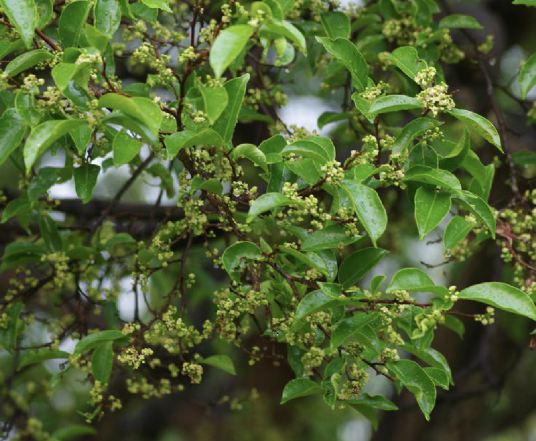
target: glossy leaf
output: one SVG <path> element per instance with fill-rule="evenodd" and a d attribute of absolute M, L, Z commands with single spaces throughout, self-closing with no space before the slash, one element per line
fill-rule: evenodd
<path fill-rule="evenodd" d="M 91 200 L 95 186 L 97 182 L 97 178 L 100 172 L 100 166 L 93 164 L 87 164 L 82 166 L 75 169 L 74 171 L 75 189 L 78 196 L 82 199 L 83 203 L 87 203 Z"/>
<path fill-rule="evenodd" d="M 186 130 L 181 132 L 178 132 L 170 136 L 166 137 L 164 142 L 168 152 L 171 157 L 174 157 L 184 148 L 198 145 L 215 146 L 219 147 L 223 145 L 223 140 L 219 134 L 213 129 L 204 129 L 199 132 L 195 132 Z"/>
<path fill-rule="evenodd" d="M 479 221 L 483 223 L 490 231 L 493 238 L 495 238 L 496 224 L 494 216 L 488 204 L 479 197 L 467 191 L 460 192 L 452 196 L 467 209 L 473 213 Z"/>
<path fill-rule="evenodd" d="M 439 192 L 433 189 L 423 186 L 418 189 L 415 194 L 415 217 L 421 241 L 433 230 L 437 227 L 442 220 L 448 215 L 451 207 L 451 194 L 444 192 Z"/>
<path fill-rule="evenodd" d="M 238 281 L 241 274 L 235 269 L 244 259 L 255 260 L 262 259 L 262 254 L 258 246 L 251 242 L 244 242 L 237 242 L 226 249 L 223 254 L 222 257 L 223 266 L 232 279 Z"/>
<path fill-rule="evenodd" d="M 420 59 L 419 55 L 416 48 L 409 46 L 403 46 L 395 49 L 389 56 L 388 60 L 398 67 L 410 78 L 414 81 L 417 74 L 428 67 L 426 61 Z"/>
<path fill-rule="evenodd" d="M 27 130 L 27 126 L 14 108 L 12 108 L 5 111 L 0 118 L 0 164 L 3 164 L 9 157 L 20 145 L 24 137 Z"/>
<path fill-rule="evenodd" d="M 450 114 L 462 122 L 464 125 L 473 130 L 490 143 L 494 145 L 503 153 L 500 137 L 494 125 L 484 117 L 476 113 L 466 110 L 456 108 L 449 111 Z"/>
<path fill-rule="evenodd" d="M 451 173 L 445 170 L 437 169 L 422 165 L 417 165 L 410 168 L 405 174 L 404 180 L 407 181 L 420 182 L 424 184 L 428 184 L 440 187 L 457 193 L 457 192 L 461 191 L 461 185 L 458 179 Z"/>
<path fill-rule="evenodd" d="M 447 225 L 444 232 L 443 236 L 443 240 L 445 248 L 450 249 L 454 248 L 457 245 L 464 239 L 475 226 L 475 223 L 469 221 L 465 218 L 460 216 L 454 216 Z"/>
<path fill-rule="evenodd" d="M 317 41 L 319 41 L 332 56 L 350 72 L 353 81 L 359 91 L 362 91 L 366 88 L 368 76 L 368 68 L 365 60 L 355 45 L 348 40 L 343 38 L 337 38 L 333 40 L 325 37 L 316 37 Z"/>
<path fill-rule="evenodd" d="M 106 343 L 120 339 L 126 337 L 122 332 L 115 330 L 106 330 L 90 334 L 78 341 L 77 345 L 75 347 L 73 354 L 74 355 L 82 354 L 94 348 L 96 348 Z"/>
<path fill-rule="evenodd" d="M 242 105 L 243 99 L 245 95 L 246 87 L 250 78 L 250 74 L 245 74 L 240 77 L 227 81 L 224 86 L 228 96 L 228 102 L 224 111 L 214 124 L 213 128 L 221 137 L 226 142 L 230 142 L 233 136 L 234 131 Z"/>
<path fill-rule="evenodd" d="M 28 137 L 24 146 L 24 160 L 26 168 L 26 172 L 29 173 L 36 160 L 57 140 L 68 133 L 71 130 L 84 123 L 84 120 L 49 120 L 32 129 L 31 133 Z"/>
<path fill-rule="evenodd" d="M 360 221 L 369 235 L 375 247 L 377 241 L 381 236 L 385 230 L 387 225 L 387 215 L 384 207 L 376 191 L 366 186 L 355 181 L 349 181 L 345 180 L 341 188 L 345 191 L 352 203 L 355 211 Z"/>
<path fill-rule="evenodd" d="M 92 373 L 96 381 L 100 381 L 102 385 L 106 385 L 109 381 L 113 366 L 114 353 L 113 352 L 113 341 L 108 341 L 98 347 L 95 350 L 91 359 Z"/>
<path fill-rule="evenodd" d="M 337 349 L 349 339 L 350 339 L 360 331 L 363 327 L 368 325 L 377 320 L 379 316 L 375 311 L 371 313 L 359 313 L 338 323 L 332 333 L 330 344 L 332 349 Z"/>
<path fill-rule="evenodd" d="M 61 42 L 64 47 L 77 47 L 80 37 L 81 32 L 87 20 L 88 15 L 92 5 L 89 1 L 79 0 L 78 1 L 67 4 L 61 14 L 59 21 L 59 34 Z"/>
<path fill-rule="evenodd" d="M 27 366 L 34 364 L 40 363 L 48 360 L 55 359 L 67 359 L 70 355 L 69 353 L 64 351 L 58 350 L 54 350 L 47 348 L 42 348 L 38 350 L 25 351 L 21 353 L 19 364 L 16 370 L 20 370 Z"/>
<path fill-rule="evenodd" d="M 356 284 L 361 279 L 385 257 L 389 252 L 385 250 L 377 248 L 366 248 L 354 252 L 344 259 L 340 266 L 338 279 L 344 288 L 348 288 Z"/>
<path fill-rule="evenodd" d="M 326 289 L 318 290 L 308 293 L 300 302 L 296 310 L 295 320 L 299 321 L 309 315 L 321 311 L 323 311 L 340 303 L 341 300 L 338 293 L 333 293 Z"/>
<path fill-rule="evenodd" d="M 342 244 L 346 246 L 351 244 L 363 237 L 358 235 L 354 236 L 349 236 L 346 234 L 347 230 L 339 225 L 332 225 L 315 232 L 308 236 L 302 243 L 301 248 L 304 251 L 318 251 L 320 250 L 337 248 Z"/>
<path fill-rule="evenodd" d="M 428 130 L 432 129 L 441 125 L 441 122 L 431 118 L 421 117 L 414 120 L 407 124 L 396 138 L 392 150 L 393 154 L 400 154 L 406 151 L 410 146 L 413 140 Z"/>
<path fill-rule="evenodd" d="M 222 31 L 218 35 L 212 46 L 209 58 L 210 64 L 217 78 L 221 77 L 222 75 L 229 66 L 238 56 L 241 53 L 254 31 L 252 27 L 248 25 L 233 25 Z"/>
<path fill-rule="evenodd" d="M 171 13 L 172 11 L 169 6 L 169 0 L 142 0 L 142 3 L 149 7 L 150 8 L 154 8 L 161 9 L 167 12 Z"/>
<path fill-rule="evenodd" d="M 261 214 L 267 211 L 272 210 L 276 208 L 287 206 L 292 204 L 292 200 L 280 193 L 273 192 L 262 195 L 254 201 L 249 210 L 247 221 L 250 222 L 256 217 Z"/>
<path fill-rule="evenodd" d="M 509 312 L 517 314 L 536 320 L 536 308 L 534 303 L 528 295 L 522 291 L 514 287 L 504 283 L 496 282 L 487 282 L 469 287 L 461 291 L 459 295 L 460 299 L 474 300 Z"/>
<path fill-rule="evenodd" d="M 441 19 L 439 23 L 439 27 L 446 28 L 456 28 L 475 29 L 479 30 L 483 28 L 474 17 L 468 15 L 458 14 L 451 14 Z"/>
<path fill-rule="evenodd" d="M 38 24 L 38 18 L 36 5 L 34 0 L 0 0 L 0 4 L 5 14 L 14 26 L 24 42 L 25 46 L 29 49 L 31 48 L 34 36 L 35 29 Z"/>
<path fill-rule="evenodd" d="M 436 388 L 433 382 L 423 369 L 415 362 L 411 360 L 398 360 L 400 361 L 388 363 L 387 366 L 390 371 L 394 373 L 401 382 L 410 392 L 414 394 L 418 404 L 426 419 L 430 420 L 430 414 L 434 408 L 436 397 Z"/>
<path fill-rule="evenodd" d="M 418 291 L 424 288 L 435 285 L 434 284 L 433 280 L 422 270 L 415 268 L 404 268 L 395 273 L 386 291 L 391 292 L 399 290 Z"/>
<path fill-rule="evenodd" d="M 138 155 L 142 147 L 142 143 L 136 139 L 132 137 L 123 129 L 117 133 L 113 141 L 113 157 L 114 165 L 117 167 L 128 163 Z"/>
<path fill-rule="evenodd" d="M 321 15 L 321 21 L 325 31 L 328 37 L 332 39 L 341 38 L 345 39 L 349 37 L 350 31 L 350 22 L 348 16 L 344 12 L 340 11 L 331 11 Z"/>
<path fill-rule="evenodd" d="M 369 110 L 370 114 L 380 114 L 405 110 L 422 109 L 424 106 L 420 101 L 414 98 L 408 96 L 402 95 L 388 95 L 377 98 L 372 104 Z"/>
<path fill-rule="evenodd" d="M 288 383 L 286 385 L 283 391 L 281 400 L 280 404 L 283 404 L 291 400 L 298 398 L 316 394 L 324 393 L 324 389 L 317 384 L 313 381 L 306 378 L 300 378 L 292 380 Z"/>
<path fill-rule="evenodd" d="M 106 36 L 112 37 L 120 25 L 122 15 L 119 0 L 97 0 L 94 9 L 95 27 Z"/>
<path fill-rule="evenodd" d="M 246 158 L 265 171 L 268 172 L 266 157 L 262 151 L 256 146 L 252 144 L 241 144 L 234 149 L 231 154 L 231 158 Z"/>
<path fill-rule="evenodd" d="M 48 51 L 44 49 L 36 49 L 22 54 L 17 57 L 9 62 L 6 67 L 4 73 L 9 77 L 13 77 L 29 69 L 42 62 L 50 60 L 53 58 L 53 55 Z"/>
<path fill-rule="evenodd" d="M 526 62 L 522 67 L 520 71 L 519 80 L 519 85 L 521 93 L 523 99 L 525 99 L 527 95 L 530 91 L 536 84 L 536 54 L 533 54 Z"/>

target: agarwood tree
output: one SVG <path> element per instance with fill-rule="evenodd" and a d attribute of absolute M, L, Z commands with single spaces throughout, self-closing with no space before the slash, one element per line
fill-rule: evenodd
<path fill-rule="evenodd" d="M 210 1 L 138 0 L 0 0 L 0 67 L 0 163 L 14 184 L 4 183 L 1 221 L 3 286 L 0 304 L 2 435 L 11 439 L 68 439 L 92 432 L 90 425 L 109 412 L 118 412 L 132 396 L 155 397 L 184 392 L 185 385 L 202 383 L 206 372 L 214 368 L 239 376 L 263 358 L 290 365 L 296 377 L 281 390 L 281 402 L 320 393 L 329 408 L 352 407 L 377 425 L 377 412 L 398 409 L 386 396 L 367 393 L 367 382 L 378 376 L 413 394 L 426 419 L 430 419 L 438 388 L 448 389 L 454 383 L 447 359 L 433 347 L 436 328 L 444 326 L 463 336 L 464 319 L 492 325 L 496 308 L 536 321 L 534 266 L 536 195 L 520 182 L 517 165 L 536 162 L 533 152 L 513 152 L 509 147 L 509 134 L 490 73 L 493 39 L 477 40 L 471 32 L 482 27 L 473 16 L 449 13 L 448 5 L 435 0 L 372 0 L 362 7 L 317 0 Z M 441 233 L 448 261 L 465 261 L 481 247 L 493 242 L 512 271 L 503 278 L 490 270 L 489 282 L 459 288 L 435 284 L 425 268 L 401 268 L 389 279 L 374 269 L 384 257 L 401 252 L 400 233 L 432 241 Z M 340 111 L 323 113 L 318 128 L 337 122 L 344 132 L 331 138 L 283 123 L 277 110 L 286 103 L 285 78 L 299 64 L 340 99 Z M 490 98 L 497 127 L 485 116 L 457 105 L 447 72 L 467 58 L 480 70 Z M 61 387 L 82 387 L 86 398 L 77 407 L 82 416 L 78 425 L 63 427 L 54 420 L 50 397 Z M 524 99 L 536 83 L 535 55 L 522 66 L 514 91 L 506 90 L 534 118 L 534 111 Z M 120 167 L 131 175 L 109 200 L 95 199 L 92 192 Z M 148 202 L 124 203 L 124 197 L 139 181 L 158 181 L 158 195 Z M 507 170 L 508 200 L 493 208 L 488 202 L 498 167 Z M 118 313 L 118 295 L 126 290 L 133 293 L 135 314 L 125 322 Z M 78 199 L 52 199 L 53 186 L 73 182 Z M 479 314 L 460 313 L 459 304 L 467 301 L 484 303 Z M 453 28 L 471 43 L 471 53 L 465 53 L 452 40 Z M 45 166 L 51 155 L 62 160 L 64 166 Z M 480 158 L 491 151 L 497 157 L 485 166 Z M 536 2 L 516 0 L 515 4 L 536 6 Z M 228 399 L 231 407 L 240 407 L 238 399 Z M 414 219 L 408 227 L 408 203 Z"/>

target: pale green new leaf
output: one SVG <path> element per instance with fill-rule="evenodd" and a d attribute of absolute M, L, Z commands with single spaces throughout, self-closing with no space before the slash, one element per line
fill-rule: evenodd
<path fill-rule="evenodd" d="M 219 33 L 210 50 L 209 61 L 211 66 L 214 71 L 217 78 L 221 77 L 224 72 L 227 68 L 238 56 L 243 50 L 255 29 L 248 25 L 233 25 Z"/>

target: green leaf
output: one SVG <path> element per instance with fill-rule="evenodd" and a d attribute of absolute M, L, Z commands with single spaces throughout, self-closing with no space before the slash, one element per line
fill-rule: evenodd
<path fill-rule="evenodd" d="M 359 398 L 355 399 L 351 399 L 346 401 L 350 406 L 361 404 L 369 406 L 379 410 L 390 411 L 398 410 L 398 407 L 391 401 L 384 397 L 380 395 L 371 395 L 365 392 L 364 392 L 359 395 Z"/>
<path fill-rule="evenodd" d="M 12 218 L 26 213 L 30 210 L 30 205 L 28 197 L 24 195 L 20 197 L 9 202 L 2 212 L 2 218 L 1 223 L 5 223 Z"/>
<path fill-rule="evenodd" d="M 344 12 L 338 11 L 331 11 L 321 15 L 321 22 L 325 30 L 328 37 L 332 39 L 341 38 L 345 39 L 349 37 L 350 33 L 350 21 L 348 17 Z"/>
<path fill-rule="evenodd" d="M 94 11 L 95 27 L 106 36 L 112 37 L 119 27 L 121 20 L 121 16 L 122 16 L 120 4 L 118 0 L 97 0 L 95 6 Z"/>
<path fill-rule="evenodd" d="M 273 20 L 272 22 L 266 23 L 262 25 L 261 31 L 272 33 L 282 36 L 291 41 L 296 45 L 300 52 L 305 53 L 307 52 L 306 45 L 306 41 L 303 35 L 297 28 L 287 21 L 281 21 Z"/>
<path fill-rule="evenodd" d="M 346 192 L 352 203 L 355 211 L 360 221 L 363 225 L 375 247 L 377 241 L 381 236 L 385 230 L 387 225 L 387 215 L 384 207 L 376 191 L 366 186 L 355 181 L 345 180 L 341 187 Z"/>
<path fill-rule="evenodd" d="M 447 390 L 449 389 L 449 379 L 447 373 L 443 369 L 432 367 L 426 367 L 424 369 L 428 376 L 431 378 L 435 385 Z"/>
<path fill-rule="evenodd" d="M 440 20 L 439 25 L 440 28 L 456 28 L 475 29 L 479 30 L 483 28 L 474 17 L 468 15 L 458 14 L 453 14 L 447 16 Z"/>
<path fill-rule="evenodd" d="M 292 200 L 280 193 L 275 192 L 271 192 L 260 196 L 261 197 L 257 198 L 251 206 L 248 213 L 247 222 L 251 222 L 254 218 L 263 213 L 267 211 L 272 210 L 276 208 L 287 206 L 292 204 Z"/>
<path fill-rule="evenodd" d="M 377 98 L 372 104 L 369 110 L 370 114 L 380 114 L 405 110 L 422 109 L 424 106 L 420 101 L 415 98 L 403 95 L 388 95 Z"/>
<path fill-rule="evenodd" d="M 459 166 L 463 164 L 468 155 L 471 150 L 470 145 L 470 136 L 468 131 L 464 128 L 464 132 L 458 143 L 445 155 L 440 159 L 439 164 L 440 168 L 444 169 L 448 171 L 452 171 L 456 170 Z M 452 145 L 450 142 L 446 145 Z"/>
<path fill-rule="evenodd" d="M 286 385 L 283 391 L 281 400 L 280 404 L 284 404 L 289 401 L 294 399 L 311 395 L 324 393 L 324 389 L 317 384 L 313 381 L 306 378 L 300 378 L 289 381 Z"/>
<path fill-rule="evenodd" d="M 494 145 L 503 153 L 500 137 L 494 125 L 484 117 L 476 113 L 466 110 L 456 108 L 447 112 L 462 122 L 467 127 L 473 130 L 490 143 Z"/>
<path fill-rule="evenodd" d="M 400 360 L 396 362 L 392 362 L 387 364 L 388 369 L 396 375 L 401 382 L 410 392 L 414 394 L 418 404 L 426 419 L 430 420 L 430 414 L 434 408 L 436 397 L 436 390 L 435 385 L 424 369 L 420 367 L 417 363 L 411 360 Z"/>
<path fill-rule="evenodd" d="M 496 230 L 496 224 L 494 216 L 488 204 L 479 197 L 467 191 L 463 191 L 460 193 L 455 194 L 452 196 L 467 209 L 473 213 L 479 221 L 483 223 L 490 231 L 493 238 L 495 238 Z"/>
<path fill-rule="evenodd" d="M 92 197 L 94 188 L 97 182 L 97 178 L 100 172 L 100 166 L 93 164 L 87 164 L 82 166 L 75 169 L 74 171 L 75 189 L 78 196 L 85 203 L 89 202 Z"/>
<path fill-rule="evenodd" d="M 150 8 L 156 8 L 161 9 L 167 12 L 172 13 L 172 11 L 169 6 L 169 0 L 142 0 L 142 3 L 149 7 Z"/>
<path fill-rule="evenodd" d="M 298 251 L 293 248 L 285 246 L 280 246 L 279 249 L 282 253 L 288 254 L 292 256 L 298 261 L 304 264 L 308 268 L 313 268 L 320 272 L 324 274 L 328 277 L 329 275 L 329 271 L 324 260 L 320 255 L 321 253 L 317 254 L 312 252 L 302 253 Z"/>
<path fill-rule="evenodd" d="M 76 146 L 77 150 L 80 156 L 85 156 L 86 151 L 89 143 L 93 134 L 93 128 L 90 128 L 89 124 L 85 123 L 80 125 L 69 131 L 69 135 L 70 134 Z"/>
<path fill-rule="evenodd" d="M 15 76 L 24 71 L 29 69 L 42 62 L 50 60 L 53 58 L 53 55 L 48 51 L 44 49 L 36 49 L 22 54 L 17 57 L 8 63 L 5 69 L 4 73 L 10 78 Z"/>
<path fill-rule="evenodd" d="M 44 167 L 38 170 L 37 177 L 31 181 L 27 191 L 28 195 L 30 201 L 35 201 L 47 191 L 55 184 L 57 183 L 59 177 L 62 169 L 58 168 Z"/>
<path fill-rule="evenodd" d="M 97 431 L 93 427 L 84 425 L 75 424 L 63 427 L 52 433 L 52 438 L 59 441 L 69 440 L 67 439 L 75 438 L 79 439 L 81 437 L 89 435 L 96 435 Z"/>
<path fill-rule="evenodd" d="M 435 285 L 432 279 L 422 270 L 415 268 L 405 268 L 396 272 L 391 280 L 386 292 L 391 292 L 399 290 L 416 291 Z"/>
<path fill-rule="evenodd" d="M 464 299 L 478 301 L 500 309 L 527 317 L 536 321 L 536 308 L 530 297 L 522 291 L 514 287 L 504 283 L 496 282 L 489 282 L 471 286 L 461 291 L 459 295 L 459 299 Z"/>
<path fill-rule="evenodd" d="M 446 375 L 448 379 L 447 384 L 450 383 L 454 384 L 450 367 L 444 355 L 432 348 L 419 348 L 414 346 L 410 344 L 403 344 L 402 349 L 418 358 L 433 367 L 441 369 Z"/>
<path fill-rule="evenodd" d="M 329 155 L 321 145 L 310 140 L 299 140 L 285 146 L 281 152 L 282 155 L 294 154 L 299 155 L 305 158 L 308 158 L 313 160 L 321 165 L 323 165 L 329 161 Z"/>
<path fill-rule="evenodd" d="M 77 47 L 82 29 L 87 21 L 88 15 L 92 5 L 89 1 L 79 0 L 66 5 L 61 14 L 58 27 L 60 40 L 62 44 L 65 48 L 70 47 Z"/>
<path fill-rule="evenodd" d="M 108 46 L 109 41 L 112 38 L 106 35 L 94 26 L 93 26 L 86 22 L 85 31 L 85 35 L 89 43 L 95 48 L 102 54 L 104 54 Z"/>
<path fill-rule="evenodd" d="M 104 344 L 112 341 L 120 339 L 126 337 L 122 332 L 115 330 L 105 330 L 88 335 L 80 340 L 78 342 L 74 350 L 73 355 L 78 355 L 86 352 L 91 349 L 99 347 Z"/>
<path fill-rule="evenodd" d="M 523 99 L 525 99 L 527 95 L 536 83 L 536 54 L 533 54 L 526 62 L 522 67 L 520 71 L 519 80 L 519 85 L 521 93 Z"/>
<path fill-rule="evenodd" d="M 461 185 L 458 179 L 451 173 L 445 170 L 437 169 L 422 165 L 417 165 L 410 168 L 405 174 L 404 180 L 407 181 L 419 182 L 440 187 L 457 193 L 461 191 Z"/>
<path fill-rule="evenodd" d="M 327 125 L 336 122 L 347 120 L 351 117 L 350 113 L 325 112 L 319 116 L 317 121 L 317 125 L 319 129 L 323 129 Z"/>
<path fill-rule="evenodd" d="M 0 0 L 0 4 L 4 12 L 19 34 L 24 42 L 25 45 L 29 50 L 32 46 L 35 29 L 38 24 L 38 20 L 37 9 L 34 0 Z"/>
<path fill-rule="evenodd" d="M 348 40 L 343 38 L 337 38 L 333 40 L 325 37 L 316 37 L 317 41 L 321 43 L 328 52 L 341 64 L 350 72 L 353 81 L 356 87 L 360 92 L 366 89 L 368 78 L 368 68 L 365 60 L 355 45 Z"/>
<path fill-rule="evenodd" d="M 34 104 L 34 98 L 32 94 L 25 93 L 22 89 L 17 94 L 15 98 L 15 107 L 18 113 L 27 125 L 34 126 L 39 124 L 41 117 L 40 112 L 35 109 Z"/>
<path fill-rule="evenodd" d="M 128 134 L 126 130 L 123 129 L 116 134 L 113 141 L 113 158 L 114 164 L 117 168 L 122 165 L 127 164 L 138 155 L 142 147 L 142 143 Z"/>
<path fill-rule="evenodd" d="M 164 142 L 169 155 L 173 158 L 184 148 L 199 145 L 214 146 L 221 147 L 224 143 L 224 142 L 220 135 L 213 129 L 208 128 L 196 133 L 192 131 L 186 130 L 174 134 L 165 138 Z"/>
<path fill-rule="evenodd" d="M 38 23 L 36 27 L 40 30 L 50 23 L 53 13 L 53 4 L 52 0 L 35 0 L 37 15 Z"/>
<path fill-rule="evenodd" d="M 27 126 L 14 108 L 10 108 L 5 111 L 0 118 L 0 164 L 3 164 L 22 142 L 27 130 Z"/>
<path fill-rule="evenodd" d="M 396 49 L 389 55 L 388 60 L 394 64 L 399 68 L 410 78 L 414 81 L 417 74 L 428 67 L 426 61 L 420 59 L 416 48 L 409 46 L 404 46 Z"/>
<path fill-rule="evenodd" d="M 222 196 L 223 192 L 223 188 L 222 183 L 218 180 L 213 178 L 202 182 L 197 189 L 206 191 Z"/>
<path fill-rule="evenodd" d="M 198 83 L 198 88 L 203 98 L 205 110 L 211 125 L 217 120 L 225 109 L 227 105 L 228 101 L 228 93 L 224 87 L 212 87 L 214 88 L 205 87 L 202 83 Z"/>
<path fill-rule="evenodd" d="M 114 355 L 113 350 L 113 341 L 108 341 L 103 344 L 96 349 L 91 359 L 91 363 L 92 371 L 95 380 L 100 381 L 104 385 L 108 383 L 112 371 Z"/>
<path fill-rule="evenodd" d="M 236 271 L 236 267 L 240 264 L 243 259 L 256 260 L 261 259 L 263 256 L 261 251 L 255 243 L 243 241 L 244 242 L 237 242 L 226 249 L 223 254 L 222 257 L 223 266 L 231 278 L 236 281 L 240 281 L 240 275 L 239 271 Z"/>
<path fill-rule="evenodd" d="M 307 316 L 314 313 L 325 310 L 339 304 L 341 300 L 338 295 L 332 293 L 326 289 L 321 290 L 317 290 L 309 293 L 301 300 L 296 309 L 295 319 L 297 323 Z"/>
<path fill-rule="evenodd" d="M 219 33 L 214 42 L 210 51 L 209 60 L 211 66 L 215 73 L 216 78 L 220 78 L 227 68 L 238 56 L 243 50 L 255 29 L 248 25 L 233 25 Z"/>
<path fill-rule="evenodd" d="M 357 334 L 363 327 L 370 324 L 378 319 L 379 315 L 376 311 L 371 313 L 359 313 L 338 323 L 332 333 L 330 343 L 332 349 L 337 349 L 347 341 Z"/>
<path fill-rule="evenodd" d="M 61 236 L 59 232 L 55 221 L 51 217 L 46 214 L 42 213 L 39 219 L 39 227 L 41 235 L 45 244 L 47 248 L 50 252 L 55 252 L 63 250 L 63 244 Z"/>
<path fill-rule="evenodd" d="M 114 93 L 109 93 L 102 96 L 99 100 L 98 107 L 106 107 L 117 110 L 130 117 L 145 124 L 155 136 L 157 135 L 163 118 L 162 112 L 157 104 L 156 104 L 150 99 L 142 97 L 128 97 Z"/>
<path fill-rule="evenodd" d="M 247 84 L 251 75 L 246 74 L 226 82 L 224 86 L 228 95 L 228 103 L 224 111 L 214 124 L 213 128 L 221 137 L 226 143 L 231 142 L 245 94 Z"/>
<path fill-rule="evenodd" d="M 454 216 L 447 225 L 444 232 L 443 236 L 443 240 L 445 248 L 450 249 L 454 248 L 459 243 L 464 239 L 475 226 L 475 223 L 467 221 L 464 217 L 458 216 Z"/>
<path fill-rule="evenodd" d="M 232 375 L 236 375 L 236 371 L 233 362 L 229 356 L 225 355 L 214 355 L 203 359 L 198 363 L 209 365 L 220 369 Z"/>
<path fill-rule="evenodd" d="M 301 246 L 301 250 L 306 251 L 316 251 L 328 249 L 338 248 L 341 243 L 345 246 L 352 244 L 363 237 L 355 234 L 350 236 L 346 234 L 347 230 L 345 228 L 338 225 L 332 225 L 316 231 L 307 237 L 303 242 Z"/>
<path fill-rule="evenodd" d="M 385 250 L 377 248 L 366 248 L 354 252 L 344 259 L 340 266 L 338 278 L 344 289 L 353 286 L 381 261 L 389 252 Z"/>
<path fill-rule="evenodd" d="M 392 154 L 400 154 L 406 151 L 410 146 L 413 140 L 428 130 L 435 128 L 443 124 L 442 122 L 431 118 L 422 117 L 413 120 L 403 128 L 403 129 L 396 138 L 392 148 Z"/>
<path fill-rule="evenodd" d="M 422 186 L 415 192 L 415 217 L 421 240 L 439 225 L 439 224 L 449 213 L 451 206 L 451 194 L 444 192 L 439 192 L 433 189 Z"/>
<path fill-rule="evenodd" d="M 252 144 L 241 144 L 232 151 L 231 156 L 233 159 L 242 158 L 247 158 L 257 166 L 262 168 L 265 172 L 268 172 L 268 168 L 265 154 L 256 146 Z"/>
<path fill-rule="evenodd" d="M 21 353 L 19 364 L 17 370 L 20 370 L 27 366 L 49 360 L 54 359 L 66 359 L 71 355 L 67 352 L 58 350 L 54 350 L 47 348 L 42 348 L 34 351 L 25 351 Z"/>
<path fill-rule="evenodd" d="M 26 169 L 26 172 L 29 173 L 36 160 L 57 140 L 71 131 L 71 130 L 84 123 L 86 121 L 78 119 L 79 120 L 49 120 L 33 128 L 25 143 L 23 152 Z"/>
<path fill-rule="evenodd" d="M 89 67 L 89 63 L 59 63 L 52 69 L 51 73 L 55 83 L 59 90 L 63 92 L 68 88 L 69 84 L 77 75 L 81 71 Z"/>

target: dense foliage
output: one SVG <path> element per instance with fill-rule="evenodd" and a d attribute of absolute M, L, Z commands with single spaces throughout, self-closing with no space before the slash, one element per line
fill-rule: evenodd
<path fill-rule="evenodd" d="M 14 439 L 65 439 L 93 432 L 91 425 L 108 413 L 120 411 L 132 395 L 150 398 L 187 392 L 216 367 L 238 377 L 261 360 L 272 360 L 274 368 L 287 362 L 296 376 L 281 390 L 281 403 L 319 393 L 329 408 L 352 407 L 377 425 L 377 411 L 395 411 L 398 407 L 384 395 L 369 393 L 366 383 L 378 376 L 413 394 L 425 418 L 430 419 L 438 388 L 448 389 L 454 382 L 446 357 L 433 348 L 435 330 L 443 326 L 463 336 L 465 320 L 475 320 L 485 326 L 494 323 L 495 308 L 536 321 L 534 266 L 536 195 L 519 183 L 517 165 L 536 162 L 531 152 L 512 152 L 489 70 L 494 39 L 477 40 L 471 32 L 482 27 L 473 16 L 453 14 L 436 0 L 379 0 L 360 7 L 319 0 L 208 1 L 140 0 L 0 0 L 0 51 L 2 62 L 0 101 L 0 163 L 15 183 L 2 193 L 2 230 L 7 234 L 0 269 L 7 276 L 0 303 L 1 408 L 4 436 Z M 389 253 L 394 256 L 404 246 L 397 235 L 407 229 L 424 241 L 434 240 L 440 231 L 449 261 L 463 262 L 485 245 L 494 242 L 511 270 L 507 280 L 489 272 L 488 282 L 462 287 L 437 285 L 424 267 L 400 269 L 389 279 L 375 269 Z M 341 111 L 321 114 L 318 128 L 337 122 L 345 135 L 336 140 L 282 122 L 277 110 L 288 102 L 284 87 L 296 66 L 301 64 L 329 91 L 340 98 Z M 493 104 L 495 125 L 485 116 L 457 105 L 446 71 L 469 57 L 480 70 Z M 77 406 L 81 417 L 76 425 L 62 427 L 49 400 L 59 389 L 81 388 L 85 397 Z M 131 174 L 107 202 L 93 197 L 94 189 L 120 168 Z M 124 195 L 143 179 L 158 183 L 158 195 L 145 203 L 123 203 Z M 520 105 L 536 83 L 536 55 L 523 64 L 518 79 Z M 493 208 L 488 202 L 498 167 L 511 190 L 507 202 Z M 130 321 L 120 318 L 117 298 L 126 290 L 133 293 L 135 311 Z M 78 199 L 53 199 L 49 193 L 58 185 L 73 182 Z M 453 43 L 451 31 L 461 32 L 471 44 L 470 55 Z M 477 314 L 460 312 L 459 304 L 468 301 L 484 304 Z M 220 403 L 239 409 L 241 399 L 223 396 Z M 400 201 L 411 205 L 414 219 L 409 226 Z M 491 150 L 496 157 L 485 166 L 480 157 Z M 47 166 L 46 158 L 56 158 L 56 166 Z M 236 125 L 247 127 L 238 137 Z"/>

